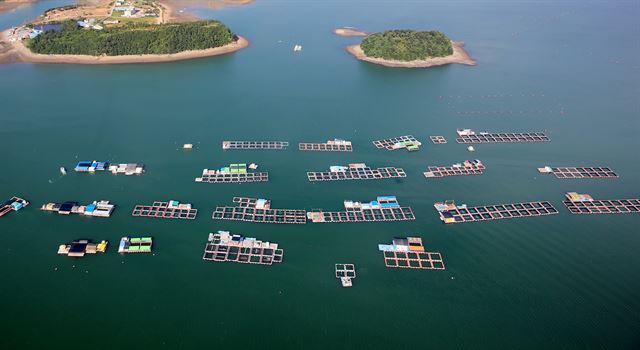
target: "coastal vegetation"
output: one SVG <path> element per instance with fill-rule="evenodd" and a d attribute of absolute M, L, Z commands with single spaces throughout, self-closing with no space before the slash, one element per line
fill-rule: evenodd
<path fill-rule="evenodd" d="M 64 21 L 61 29 L 47 31 L 27 42 L 28 48 L 35 53 L 44 54 L 86 55 L 97 56 L 143 55 L 156 54 L 170 54 L 192 50 L 202 50 L 219 47 L 232 43 L 236 38 L 229 28 L 219 21 L 201 21 L 180 23 L 154 24 L 131 23 L 124 26 L 112 27 L 101 30 L 93 30 L 80 28 L 75 21 Z"/>
<path fill-rule="evenodd" d="M 451 40 L 443 33 L 438 31 L 393 30 L 386 31 L 372 34 L 365 38 L 360 45 L 366 56 L 391 60 L 407 61 L 422 60 L 435 57 L 445 57 L 453 54 L 453 49 Z"/>

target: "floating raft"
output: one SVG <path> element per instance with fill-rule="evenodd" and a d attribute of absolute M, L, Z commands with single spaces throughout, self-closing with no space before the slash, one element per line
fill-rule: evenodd
<path fill-rule="evenodd" d="M 351 141 L 349 141 L 338 139 L 329 140 L 325 143 L 299 143 L 299 150 L 304 151 L 322 151 L 345 152 L 352 152 L 352 145 Z"/>
<path fill-rule="evenodd" d="M 447 142 L 447 141 L 444 136 L 441 136 L 437 135 L 439 136 L 430 136 L 430 140 L 435 144 L 446 144 Z"/>
<path fill-rule="evenodd" d="M 550 141 L 549 137 L 543 132 L 532 132 L 510 133 L 493 133 L 483 132 L 477 133 L 470 129 L 458 129 L 457 132 L 459 137 L 455 140 L 459 143 L 466 144 L 495 143 L 504 143 L 527 142 L 546 142 Z"/>
<path fill-rule="evenodd" d="M 467 160 L 460 164 L 455 164 L 451 166 L 429 166 L 426 172 L 423 173 L 425 177 L 430 178 L 436 178 L 450 176 L 472 175 L 476 175 L 483 174 L 485 167 L 480 160 Z"/>
<path fill-rule="evenodd" d="M 406 174 L 402 168 L 386 167 L 373 169 L 363 163 L 354 163 L 347 166 L 331 166 L 330 171 L 320 172 L 307 172 L 308 181 L 326 181 L 349 180 L 371 180 L 395 178 L 402 178 L 406 177 Z"/>
<path fill-rule="evenodd" d="M 281 141 L 223 141 L 222 146 L 223 149 L 245 149 L 243 150 L 252 149 L 263 149 L 278 150 L 287 148 L 289 146 L 289 142 Z"/>
<path fill-rule="evenodd" d="M 380 149 L 395 150 L 402 149 L 406 149 L 409 151 L 414 151 L 419 150 L 419 146 L 421 146 L 421 142 L 411 135 L 406 135 L 397 137 L 379 140 L 372 141 L 376 148 Z"/>
<path fill-rule="evenodd" d="M 211 217 L 214 219 L 252 222 L 261 223 L 286 224 L 306 224 L 306 211 L 293 209 L 272 209 L 270 200 L 242 197 L 234 197 L 233 201 L 237 206 L 218 206 Z"/>
<path fill-rule="evenodd" d="M 17 197 L 13 196 L 15 197 L 12 197 L 8 200 L 0 204 L 0 217 L 1 217 L 7 214 L 12 211 L 18 211 L 25 207 L 29 205 L 29 203 L 27 200 Z"/>
<path fill-rule="evenodd" d="M 283 250 L 278 248 L 278 243 L 264 242 L 256 239 L 234 234 L 224 231 L 219 231 L 216 233 L 210 233 L 205 248 L 203 260 L 219 262 L 231 262 L 253 264 L 269 265 L 282 262 L 283 256 Z"/>
<path fill-rule="evenodd" d="M 634 213 L 640 213 L 640 199 L 624 199 L 602 200 L 594 200 L 589 194 L 579 194 L 575 192 L 568 192 L 563 203 L 572 214 L 611 214 Z"/>
<path fill-rule="evenodd" d="M 419 269 L 442 270 L 446 269 L 440 252 L 429 252 L 425 251 L 421 238 L 417 237 L 400 237 L 394 238 L 391 245 L 379 244 L 378 249 L 383 252 L 385 266 L 389 268 L 410 268 Z"/>
<path fill-rule="evenodd" d="M 97 161 L 93 160 L 95 161 L 79 161 L 74 169 L 77 172 L 88 172 L 92 173 L 96 171 L 103 171 L 107 170 L 109 166 L 109 162 L 107 161 Z"/>
<path fill-rule="evenodd" d="M 548 201 L 536 202 L 526 202 L 484 206 L 467 207 L 466 205 L 456 206 L 453 201 L 447 201 L 445 202 L 438 202 L 433 205 L 440 214 L 440 218 L 445 224 L 455 223 L 494 220 L 548 215 L 557 214 L 558 212 Z"/>
<path fill-rule="evenodd" d="M 115 174 L 122 174 L 130 176 L 131 175 L 138 175 L 142 174 L 145 170 L 144 164 L 138 163 L 122 163 L 120 164 L 113 164 L 109 165 L 108 170 Z"/>
<path fill-rule="evenodd" d="M 352 287 L 352 279 L 356 278 L 355 264 L 335 264 L 335 274 L 336 278 L 340 279 L 341 283 L 343 287 Z"/>
<path fill-rule="evenodd" d="M 81 240 L 76 240 L 69 244 L 65 245 L 60 245 L 58 249 L 58 254 L 62 255 L 66 255 L 70 257 L 82 257 L 86 254 L 104 253 L 107 249 L 108 241 L 104 240 L 99 243 L 92 243 L 92 241 L 87 239 L 79 239 Z"/>
<path fill-rule="evenodd" d="M 376 201 L 372 201 L 368 203 L 364 203 L 349 201 L 344 201 L 345 211 L 337 212 L 314 211 L 307 213 L 307 218 L 315 223 L 367 222 L 388 221 L 396 221 L 415 220 L 415 217 L 410 207 L 401 207 L 397 201 L 396 196 L 379 196 Z"/>
<path fill-rule="evenodd" d="M 204 169 L 201 177 L 196 178 L 194 182 L 217 183 L 235 183 L 258 182 L 264 182 L 268 181 L 268 172 L 249 172 L 248 169 L 247 164 L 231 164 L 227 167 L 224 167 L 220 169 L 208 170 L 210 169 Z"/>
<path fill-rule="evenodd" d="M 155 201 L 152 205 L 136 205 L 132 212 L 132 216 L 137 217 L 146 217 L 172 219 L 195 219 L 197 214 L 197 209 L 192 208 L 191 204 L 182 204 L 175 200 L 171 200 L 168 202 Z"/>
<path fill-rule="evenodd" d="M 110 217 L 116 206 L 105 199 L 100 201 L 95 201 L 87 205 L 80 205 L 79 202 L 73 201 L 69 201 L 61 203 L 47 203 L 41 207 L 41 211 L 46 211 L 55 212 L 62 215 L 77 214 L 86 216 L 101 217 Z"/>
<path fill-rule="evenodd" d="M 150 237 L 132 238 L 126 237 L 122 237 L 119 244 L 118 253 L 151 253 L 152 249 L 153 239 Z"/>
<path fill-rule="evenodd" d="M 538 168 L 539 173 L 550 173 L 554 174 L 557 178 L 564 179 L 586 179 L 609 178 L 618 178 L 618 175 L 614 171 L 607 167 L 549 167 L 547 166 L 542 168 Z"/>

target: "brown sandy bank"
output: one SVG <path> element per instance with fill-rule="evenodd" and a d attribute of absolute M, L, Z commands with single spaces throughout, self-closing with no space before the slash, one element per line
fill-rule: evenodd
<path fill-rule="evenodd" d="M 353 36 L 366 36 L 370 34 L 352 27 L 342 27 L 334 30 L 334 33 L 337 35 L 350 37 Z"/>
<path fill-rule="evenodd" d="M 464 42 L 452 42 L 453 50 L 453 54 L 445 57 L 436 57 L 423 60 L 406 61 L 390 60 L 366 56 L 360 45 L 351 45 L 346 47 L 346 50 L 360 60 L 389 67 L 420 68 L 425 68 L 456 63 L 459 64 L 472 65 L 476 65 L 476 61 L 472 59 L 468 53 L 464 49 Z"/>

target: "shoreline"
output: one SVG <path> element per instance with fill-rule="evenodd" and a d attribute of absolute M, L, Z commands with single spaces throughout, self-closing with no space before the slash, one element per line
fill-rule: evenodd
<path fill-rule="evenodd" d="M 0 2 L 0 13 L 2 13 L 12 11 L 22 6 L 32 5 L 36 1 L 34 0 L 10 0 L 6 1 Z"/>
<path fill-rule="evenodd" d="M 170 54 L 129 55 L 115 56 L 64 55 L 62 54 L 53 54 L 49 55 L 33 53 L 20 41 L 11 42 L 5 41 L 7 33 L 6 31 L 2 33 L 4 39 L 0 43 L 0 63 L 43 63 L 66 64 L 84 64 L 88 65 L 107 64 L 123 64 L 154 63 L 169 62 L 186 60 L 209 57 L 233 53 L 249 46 L 249 41 L 245 38 L 238 35 L 237 40 L 229 44 L 219 47 L 201 50 L 186 51 Z"/>
<path fill-rule="evenodd" d="M 399 68 L 425 68 L 451 64 L 461 64 L 473 66 L 477 64 L 464 49 L 464 42 L 456 42 L 452 41 L 453 54 L 445 57 L 436 57 L 423 60 L 404 61 L 394 60 L 390 60 L 366 56 L 359 44 L 346 46 L 346 51 L 357 58 L 359 60 L 388 67 Z"/>

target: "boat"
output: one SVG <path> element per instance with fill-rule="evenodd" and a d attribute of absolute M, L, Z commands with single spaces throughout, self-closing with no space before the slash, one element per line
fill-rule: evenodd
<path fill-rule="evenodd" d="M 293 51 L 296 52 L 302 51 L 302 45 L 295 45 Z"/>
<path fill-rule="evenodd" d="M 258 165 L 254 163 L 250 163 L 252 164 L 249 164 L 249 169 L 250 169 L 254 170 L 258 168 Z"/>
<path fill-rule="evenodd" d="M 352 287 L 352 282 L 351 278 L 347 277 L 341 277 L 340 279 L 343 287 Z"/>
<path fill-rule="evenodd" d="M 468 146 L 467 149 L 469 152 L 474 152 L 475 150 L 476 149 L 472 146 Z"/>
<path fill-rule="evenodd" d="M 60 167 L 60 169 L 59 169 L 61 174 L 64 175 L 68 174 L 67 173 L 65 167 Z"/>

